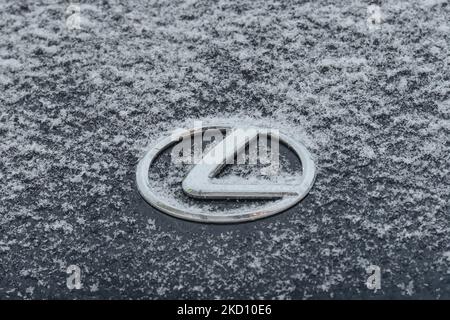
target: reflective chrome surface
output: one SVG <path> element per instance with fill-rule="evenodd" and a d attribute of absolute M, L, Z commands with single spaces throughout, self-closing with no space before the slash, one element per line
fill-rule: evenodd
<path fill-rule="evenodd" d="M 237 213 L 212 213 L 205 210 L 191 209 L 169 203 L 160 198 L 151 188 L 148 176 L 149 168 L 158 155 L 168 148 L 178 143 L 184 137 L 193 135 L 205 129 L 218 129 L 222 130 L 235 129 L 228 126 L 209 126 L 199 129 L 193 129 L 180 132 L 176 137 L 172 136 L 161 140 L 148 150 L 137 166 L 136 179 L 138 189 L 143 198 L 154 207 L 166 213 L 176 217 L 193 221 L 209 223 L 232 223 L 255 220 L 275 214 L 285 210 L 296 204 L 306 196 L 314 183 L 315 175 L 315 166 L 310 153 L 303 144 L 281 133 L 275 137 L 279 142 L 288 146 L 300 160 L 302 165 L 302 178 L 300 184 L 275 184 L 271 183 L 251 184 L 222 184 L 212 179 L 224 165 L 226 157 L 235 156 L 229 151 L 223 155 L 223 164 L 209 164 L 207 158 L 212 156 L 210 150 L 200 162 L 195 165 L 183 181 L 181 186 L 187 195 L 196 198 L 211 199 L 210 201 L 217 199 L 280 199 L 276 201 L 258 208 L 247 209 Z M 226 144 L 237 139 L 237 152 L 243 152 L 246 142 L 239 141 L 239 137 L 234 130 L 219 144 Z M 272 135 L 268 130 L 258 128 L 258 134 L 262 133 Z"/>

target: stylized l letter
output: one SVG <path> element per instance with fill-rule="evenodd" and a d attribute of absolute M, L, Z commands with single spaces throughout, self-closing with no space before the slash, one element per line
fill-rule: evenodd
<path fill-rule="evenodd" d="M 280 198 L 287 195 L 297 195 L 305 191 L 301 184 L 297 185 L 281 184 L 244 184 L 228 184 L 220 183 L 220 179 L 213 179 L 226 164 L 238 154 L 245 152 L 245 148 L 247 144 L 257 139 L 258 135 L 264 134 L 271 136 L 272 144 L 279 139 L 276 133 L 265 130 L 249 128 L 250 129 L 233 129 L 229 135 L 223 140 L 218 143 L 204 156 L 198 164 L 194 166 L 182 182 L 182 187 L 185 193 L 191 197 L 209 199 L 265 199 Z"/>

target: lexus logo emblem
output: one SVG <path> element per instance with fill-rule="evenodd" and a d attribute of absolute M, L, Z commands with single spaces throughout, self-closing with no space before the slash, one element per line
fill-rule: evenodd
<path fill-rule="evenodd" d="M 137 187 L 143 198 L 154 207 L 172 216 L 193 221 L 211 223 L 231 223 L 255 220 L 281 212 L 295 205 L 307 195 L 313 184 L 315 177 L 315 166 L 310 153 L 302 143 L 276 130 L 250 127 L 239 128 L 232 126 L 212 125 L 204 127 L 200 126 L 185 130 L 181 129 L 174 131 L 170 137 L 166 137 L 152 146 L 138 163 L 136 175 Z M 249 162 L 255 166 L 259 163 L 266 164 L 261 170 L 261 173 L 274 179 L 253 179 L 246 177 L 236 177 L 229 179 L 220 176 L 226 166 L 248 166 Z M 280 153 L 281 148 L 288 151 L 299 164 L 297 172 L 287 174 L 293 179 L 276 179 L 281 176 Z M 155 181 L 165 174 L 154 174 L 153 179 L 150 173 L 159 160 L 160 164 L 156 169 L 168 171 L 167 176 L 173 175 L 171 182 L 165 189 L 160 186 L 163 182 Z M 158 159 L 171 152 L 171 161 Z M 207 147 L 202 146 L 204 142 L 208 143 Z M 179 172 L 181 177 L 176 178 Z"/>

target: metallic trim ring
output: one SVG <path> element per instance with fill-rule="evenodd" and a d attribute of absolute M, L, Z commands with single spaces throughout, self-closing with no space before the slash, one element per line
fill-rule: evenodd
<path fill-rule="evenodd" d="M 161 140 L 148 150 L 138 164 L 136 174 L 136 181 L 138 190 L 141 195 L 150 205 L 163 212 L 178 218 L 199 222 L 208 223 L 234 223 L 255 220 L 270 216 L 288 209 L 302 200 L 309 192 L 314 182 L 316 173 L 315 165 L 310 153 L 302 143 L 296 141 L 282 133 L 279 134 L 279 141 L 289 147 L 298 157 L 302 164 L 302 178 L 297 191 L 296 195 L 287 196 L 256 209 L 243 209 L 243 212 L 225 214 L 211 213 L 206 210 L 198 210 L 198 208 L 191 210 L 182 207 L 178 207 L 162 199 L 151 189 L 148 173 L 151 165 L 158 155 L 168 148 L 179 142 L 183 137 L 190 136 L 199 132 L 199 128 L 188 130 L 181 132 L 176 136 L 167 137 Z M 211 129 L 217 129 L 221 130 L 232 129 L 232 126 L 209 126 L 201 128 L 200 130 Z"/>

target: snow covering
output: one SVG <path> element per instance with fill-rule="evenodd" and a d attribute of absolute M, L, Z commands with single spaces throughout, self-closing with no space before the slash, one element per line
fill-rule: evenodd
<path fill-rule="evenodd" d="M 0 1 L 0 298 L 330 298 L 399 297 L 450 298 L 450 208 L 449 204 L 450 116 L 449 26 L 450 6 L 447 1 L 380 1 L 380 19 L 368 19 L 369 1 L 277 1 L 273 0 L 125 1 L 81 1 L 79 28 L 66 27 L 68 1 Z M 313 154 L 319 171 L 311 193 L 297 206 L 281 214 L 257 222 L 230 226 L 203 225 L 174 219 L 152 209 L 137 194 L 134 178 L 136 163 L 152 140 L 197 119 L 232 119 L 245 123 L 262 123 L 299 137 Z M 70 291 L 66 287 L 66 268 L 72 264 L 80 266 L 83 289 Z M 379 265 L 382 274 L 381 289 L 374 293 L 365 286 L 368 265 Z"/>

